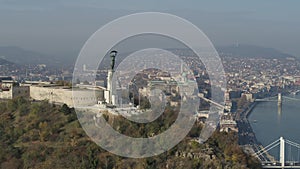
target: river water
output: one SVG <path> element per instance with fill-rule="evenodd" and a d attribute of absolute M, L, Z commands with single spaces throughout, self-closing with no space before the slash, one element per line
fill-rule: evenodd
<path fill-rule="evenodd" d="M 289 140 L 300 144 L 300 101 L 289 101 L 283 98 L 282 108 L 278 107 L 277 102 L 264 102 L 258 103 L 251 113 L 249 117 L 249 121 L 255 133 L 257 139 L 264 147 L 268 145 L 281 137 L 281 136 Z M 300 160 L 300 151 L 297 149 L 286 144 L 286 153 L 285 155 L 287 160 Z M 279 145 L 275 148 L 269 153 L 278 159 L 279 151 Z M 290 95 L 287 97 L 292 97 L 300 100 L 300 95 Z"/>

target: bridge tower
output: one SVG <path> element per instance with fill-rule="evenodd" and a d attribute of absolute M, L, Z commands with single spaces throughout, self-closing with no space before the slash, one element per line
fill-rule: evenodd
<path fill-rule="evenodd" d="M 285 141 L 283 137 L 280 137 L 280 159 L 281 167 L 284 167 L 285 165 Z"/>
<path fill-rule="evenodd" d="M 280 93 L 278 93 L 278 106 L 281 106 L 282 104 L 282 94 Z"/>

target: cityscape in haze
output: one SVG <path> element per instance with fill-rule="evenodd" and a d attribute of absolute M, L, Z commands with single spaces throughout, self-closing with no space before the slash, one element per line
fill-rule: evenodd
<path fill-rule="evenodd" d="M 225 2 L 192 0 L 183 2 L 178 0 L 154 1 L 128 0 L 124 1 L 88 0 L 43 1 L 29 0 L 25 2 L 13 0 L 0 0 L 0 168 L 6 169 L 23 168 L 112 168 L 169 168 L 300 168 L 300 132 L 298 128 L 300 93 L 300 23 L 298 6 L 300 1 L 292 0 L 241 1 L 231 0 Z M 161 26 L 166 30 L 176 21 L 159 25 L 150 25 L 165 15 L 179 17 L 200 29 L 204 36 L 192 35 L 190 28 L 182 29 L 178 37 L 185 36 L 190 38 L 191 42 L 200 42 L 190 46 L 180 39 L 166 35 L 151 33 L 128 35 L 111 46 L 111 41 L 129 29 L 125 26 L 120 29 L 111 28 L 99 41 L 94 40 L 111 25 L 125 24 L 121 19 L 145 12 L 150 16 L 151 20 L 142 20 L 150 26 Z M 139 28 L 144 22 L 135 22 L 127 27 Z M 156 19 L 154 13 L 163 16 Z M 89 44 L 94 51 L 88 51 Z M 198 51 L 207 50 L 199 55 Z M 205 37 L 198 41 L 197 37 Z"/>

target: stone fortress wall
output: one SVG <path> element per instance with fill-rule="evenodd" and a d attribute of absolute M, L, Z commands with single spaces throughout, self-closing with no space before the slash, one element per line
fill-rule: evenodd
<path fill-rule="evenodd" d="M 74 107 L 74 105 L 79 106 L 89 106 L 97 104 L 98 101 L 103 100 L 103 90 L 99 89 L 83 89 L 77 88 L 72 90 L 71 88 L 55 87 L 48 87 L 34 86 L 30 86 L 30 95 L 31 99 L 38 100 L 47 100 L 51 103 L 59 103 L 68 105 L 70 107 Z"/>
<path fill-rule="evenodd" d="M 0 99 L 12 99 L 18 97 L 22 97 L 29 98 L 30 94 L 29 91 L 29 87 L 27 86 L 19 86 L 17 83 L 13 83 L 15 82 L 9 80 L 9 81 L 2 80 L 1 82 L 0 80 Z"/>
<path fill-rule="evenodd" d="M 74 107 L 74 105 L 79 106 L 91 106 L 96 104 L 100 101 L 104 101 L 104 89 L 93 86 L 77 87 L 72 88 L 68 87 L 60 86 L 54 84 L 38 83 L 24 83 L 20 84 L 15 82 L 12 80 L 0 80 L 0 99 L 13 99 L 19 97 L 23 97 L 29 99 L 40 101 L 47 100 L 51 103 L 60 104 L 65 104 L 70 107 Z"/>

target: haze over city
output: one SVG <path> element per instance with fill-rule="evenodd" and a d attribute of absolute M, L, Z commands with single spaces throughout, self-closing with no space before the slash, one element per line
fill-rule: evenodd
<path fill-rule="evenodd" d="M 0 46 L 18 46 L 22 48 L 60 57 L 77 57 L 80 50 L 87 39 L 97 30 L 108 22 L 121 16 L 137 12 L 143 12 L 150 11 L 171 13 L 187 19 L 204 31 L 211 40 L 215 46 L 226 46 L 238 43 L 273 48 L 292 55 L 300 56 L 299 40 L 300 36 L 299 32 L 300 26 L 299 16 L 300 12 L 298 8 L 300 2 L 296 0 L 283 1 L 277 0 L 271 0 L 261 1 L 257 0 L 247 1 L 230 0 L 228 1 L 203 1 L 191 0 L 187 1 L 173 0 L 160 1 L 156 0 L 152 1 L 138 0 L 118 1 L 114 0 L 110 1 L 102 1 L 89 0 L 85 1 L 75 0 L 59 0 L 47 1 L 29 0 L 25 1 L 11 0 L 0 0 L 0 20 L 1 24 L 0 41 Z"/>

